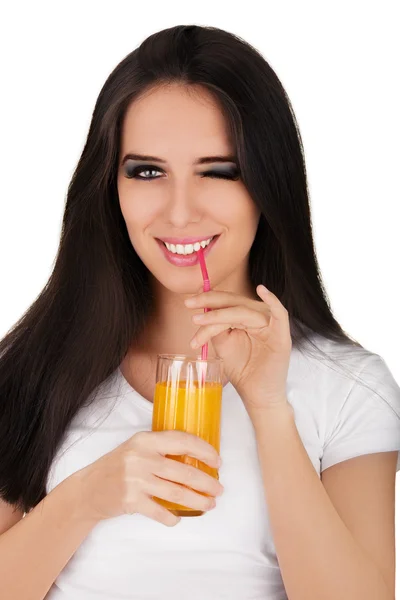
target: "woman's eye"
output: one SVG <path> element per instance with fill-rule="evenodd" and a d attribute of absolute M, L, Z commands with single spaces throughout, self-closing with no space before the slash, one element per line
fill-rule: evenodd
<path fill-rule="evenodd" d="M 158 168 L 148 165 L 144 166 L 142 165 L 129 169 L 129 167 L 126 171 L 126 176 L 128 179 L 133 178 L 145 180 L 156 179 L 160 177 L 149 177 L 148 174 L 153 172 L 162 172 Z M 145 173 L 145 176 L 138 175 L 141 173 Z"/>
<path fill-rule="evenodd" d="M 158 168 L 150 165 L 141 166 L 137 166 L 130 169 L 129 168 L 125 171 L 125 175 L 128 179 L 132 178 L 142 180 L 147 180 L 147 181 L 160 178 L 159 176 L 149 176 L 149 174 L 154 173 L 159 173 L 163 172 Z M 233 169 L 235 170 L 225 172 L 223 171 L 209 171 L 202 174 L 201 173 L 201 177 L 206 177 L 223 179 L 236 180 L 239 178 L 239 169 Z M 143 172 L 146 175 L 142 175 Z"/>
<path fill-rule="evenodd" d="M 222 172 L 224 171 L 210 171 L 203 174 L 202 173 L 202 177 L 207 177 L 225 179 L 233 180 L 237 180 L 239 177 L 239 172 L 236 168 L 234 171 Z"/>

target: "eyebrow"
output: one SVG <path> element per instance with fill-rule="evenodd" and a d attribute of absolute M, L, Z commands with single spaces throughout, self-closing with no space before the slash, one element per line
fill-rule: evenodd
<path fill-rule="evenodd" d="M 193 164 L 198 164 L 221 163 L 230 162 L 237 163 L 237 157 L 233 155 L 218 155 L 212 156 L 202 157 L 196 160 Z M 120 166 L 124 165 L 127 160 L 152 161 L 161 163 L 166 164 L 167 161 L 163 159 L 158 157 L 133 153 L 129 153 L 124 156 Z"/>

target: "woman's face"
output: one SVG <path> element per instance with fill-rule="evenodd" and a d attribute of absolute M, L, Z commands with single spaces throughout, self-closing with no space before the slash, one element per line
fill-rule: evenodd
<path fill-rule="evenodd" d="M 205 258 L 212 287 L 217 288 L 226 280 L 245 281 L 247 276 L 248 255 L 256 233 L 260 213 L 247 192 L 238 172 L 238 165 L 234 162 L 223 115 L 211 95 L 204 88 L 191 86 L 189 90 L 178 83 L 153 89 L 130 105 L 123 123 L 117 184 L 120 206 L 133 247 L 154 278 L 172 292 L 184 294 L 196 293 L 202 283 L 200 264 L 182 267 L 169 263 L 157 239 L 166 237 L 183 238 L 200 236 L 203 240 L 219 233 L 219 237 Z M 228 157 L 224 162 L 198 162 L 202 157 Z M 144 155 L 159 158 L 145 160 L 125 158 L 127 154 Z M 229 179 L 211 178 L 209 173 L 226 173 Z"/>

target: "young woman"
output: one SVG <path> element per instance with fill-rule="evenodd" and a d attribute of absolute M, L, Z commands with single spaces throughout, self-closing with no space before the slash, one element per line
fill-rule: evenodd
<path fill-rule="evenodd" d="M 394 521 L 395 475 L 400 466 L 400 390 L 384 360 L 352 339 L 333 317 L 321 279 L 313 244 L 305 164 L 300 133 L 289 100 L 276 74 L 256 50 L 235 35 L 213 27 L 177 26 L 153 34 L 115 68 L 100 91 L 83 151 L 69 187 L 58 254 L 49 282 L 27 312 L 0 342 L 0 385 L 0 582 L 2 597 L 59 600 L 228 598 L 232 600 L 335 599 L 392 600 L 394 596 Z M 216 467 L 218 453 L 202 439 L 179 431 L 151 432 L 156 357 L 159 352 L 197 355 L 201 345 L 208 342 L 210 355 L 223 358 L 224 378 L 219 482 L 199 470 L 166 458 L 165 454 L 190 454 Z M 152 500 L 152 495 L 206 511 L 201 517 L 180 519 Z M 205 254 L 212 290 L 203 294 L 200 266 L 189 257 L 177 263 L 176 254 L 191 254 L 211 241 Z M 212 309 L 201 324 L 193 320 L 206 306 Z M 215 497 L 214 511 L 210 499 L 198 491 Z"/>

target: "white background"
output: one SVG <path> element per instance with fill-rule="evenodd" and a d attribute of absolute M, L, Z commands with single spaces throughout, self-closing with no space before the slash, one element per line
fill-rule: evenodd
<path fill-rule="evenodd" d="M 309 181 L 315 243 L 323 278 L 335 316 L 346 331 L 368 349 L 383 356 L 396 380 L 400 383 L 399 338 L 399 188 L 399 22 L 395 14 L 396 2 L 309 2 L 207 2 L 185 4 L 178 2 L 114 2 L 10 2 L 2 15 L 1 55 L 2 91 L 0 98 L 1 139 L 0 264 L 1 271 L 0 332 L 1 338 L 39 294 L 49 276 L 57 250 L 67 186 L 82 149 L 97 96 L 106 78 L 120 60 L 152 32 L 179 24 L 213 25 L 239 35 L 258 49 L 278 74 L 293 104 L 304 143 Z M 396 541 L 400 540 L 400 491 L 397 477 Z M 400 551 L 396 571 L 400 572 Z"/>

